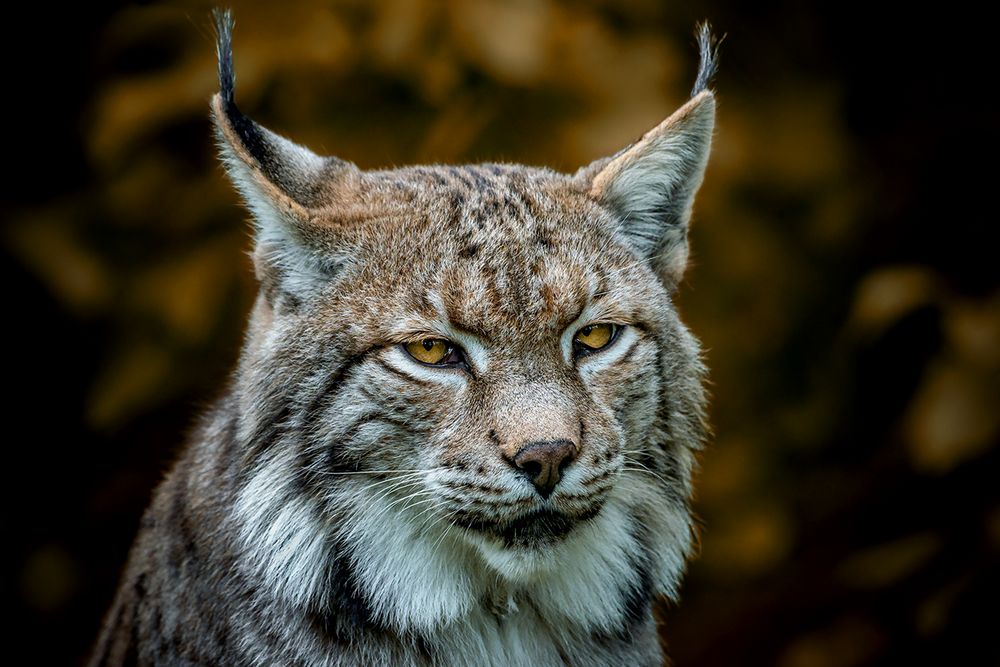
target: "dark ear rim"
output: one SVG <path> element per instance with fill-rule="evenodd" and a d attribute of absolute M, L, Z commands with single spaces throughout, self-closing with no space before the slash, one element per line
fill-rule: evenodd
<path fill-rule="evenodd" d="M 310 209 L 300 203 L 265 174 L 262 164 L 247 147 L 240 133 L 231 121 L 230 115 L 225 107 L 224 99 L 221 93 L 216 93 L 211 100 L 212 113 L 219 140 L 223 148 L 223 160 L 229 163 L 230 168 L 234 167 L 232 160 L 226 153 L 227 149 L 232 152 L 234 158 L 242 162 L 245 170 L 264 196 L 281 212 L 296 220 L 304 221 L 313 217 Z M 254 125 L 257 125 L 244 116 L 242 117 Z"/>

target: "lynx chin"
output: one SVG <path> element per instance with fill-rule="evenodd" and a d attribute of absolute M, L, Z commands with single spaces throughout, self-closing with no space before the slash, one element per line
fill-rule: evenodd
<path fill-rule="evenodd" d="M 153 496 L 90 664 L 345 665 L 660 665 L 664 660 L 651 610 L 656 596 L 675 597 L 694 541 L 689 502 L 695 454 L 706 438 L 704 372 L 696 340 L 680 320 L 672 300 L 687 263 L 691 205 L 706 168 L 714 124 L 715 43 L 706 25 L 698 30 L 701 61 L 691 99 L 629 147 L 569 174 L 515 164 L 421 166 L 366 172 L 341 159 L 320 156 L 251 121 L 235 105 L 230 13 L 216 12 L 220 89 L 210 102 L 222 161 L 253 216 L 258 293 L 240 361 L 225 395 L 207 416 Z"/>

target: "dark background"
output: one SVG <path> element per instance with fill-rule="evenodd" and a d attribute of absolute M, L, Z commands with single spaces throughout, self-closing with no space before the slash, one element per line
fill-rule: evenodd
<path fill-rule="evenodd" d="M 958 3 L 896 12 L 867 3 L 661 3 L 650 0 L 353 2 L 236 3 L 237 99 L 254 118 L 293 139 L 368 167 L 426 162 L 521 161 L 569 170 L 627 144 L 683 102 L 695 74 L 694 22 L 708 17 L 726 37 L 722 47 L 717 141 L 693 226 L 694 263 L 679 299 L 689 325 L 704 342 L 712 375 L 714 442 L 704 456 L 696 504 L 703 524 L 701 557 L 691 565 L 681 604 L 664 610 L 664 636 L 677 666 L 774 665 L 785 667 L 999 663 L 1000 586 L 1000 312 L 994 208 L 998 113 L 984 98 L 996 82 L 994 36 L 985 17 Z M 13 655 L 33 664 L 71 664 L 83 657 L 98 629 L 145 504 L 200 409 L 218 393 L 235 361 L 252 292 L 247 219 L 215 159 L 206 104 L 216 85 L 208 3 L 84 4 L 68 11 L 50 6 L 4 21 L 4 180 L 0 237 L 5 304 L 6 374 L 4 461 L 6 560 L 3 583 Z"/>

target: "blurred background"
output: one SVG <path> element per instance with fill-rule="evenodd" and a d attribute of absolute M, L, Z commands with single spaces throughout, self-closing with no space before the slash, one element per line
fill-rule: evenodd
<path fill-rule="evenodd" d="M 1000 283 L 991 227 L 998 115 L 979 92 L 995 79 L 987 20 L 955 2 L 943 9 L 880 13 L 874 3 L 582 1 L 428 0 L 234 3 L 238 102 L 255 120 L 314 149 L 372 167 L 428 162 L 515 161 L 572 170 L 635 139 L 685 100 L 696 69 L 693 24 L 707 17 L 726 38 L 721 49 L 718 140 L 694 216 L 692 269 L 678 298 L 686 320 L 708 349 L 716 439 L 704 454 L 696 501 L 702 525 L 701 557 L 692 564 L 680 605 L 662 608 L 664 639 L 677 666 L 851 667 L 865 665 L 1000 664 L 996 631 L 1000 625 Z M 5 398 L 5 590 L 9 635 L 33 664 L 73 664 L 85 656 L 110 601 L 141 512 L 199 411 L 218 394 L 236 359 L 253 290 L 246 215 L 215 159 L 207 101 L 216 88 L 209 3 L 97 3 L 56 11 L 46 4 L 4 27 L 7 168 L 0 230 L 10 393 Z"/>

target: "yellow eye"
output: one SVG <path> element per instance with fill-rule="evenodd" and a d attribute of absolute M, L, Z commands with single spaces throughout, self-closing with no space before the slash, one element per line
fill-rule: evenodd
<path fill-rule="evenodd" d="M 587 353 L 599 350 L 608 346 L 614 339 L 619 329 L 618 325 L 607 323 L 597 323 L 588 325 L 579 330 L 574 338 L 574 347 L 577 353 Z"/>
<path fill-rule="evenodd" d="M 406 351 L 415 359 L 423 363 L 432 365 L 439 364 L 448 360 L 453 350 L 453 346 L 447 341 L 439 339 L 426 339 L 407 343 L 405 346 Z"/>

